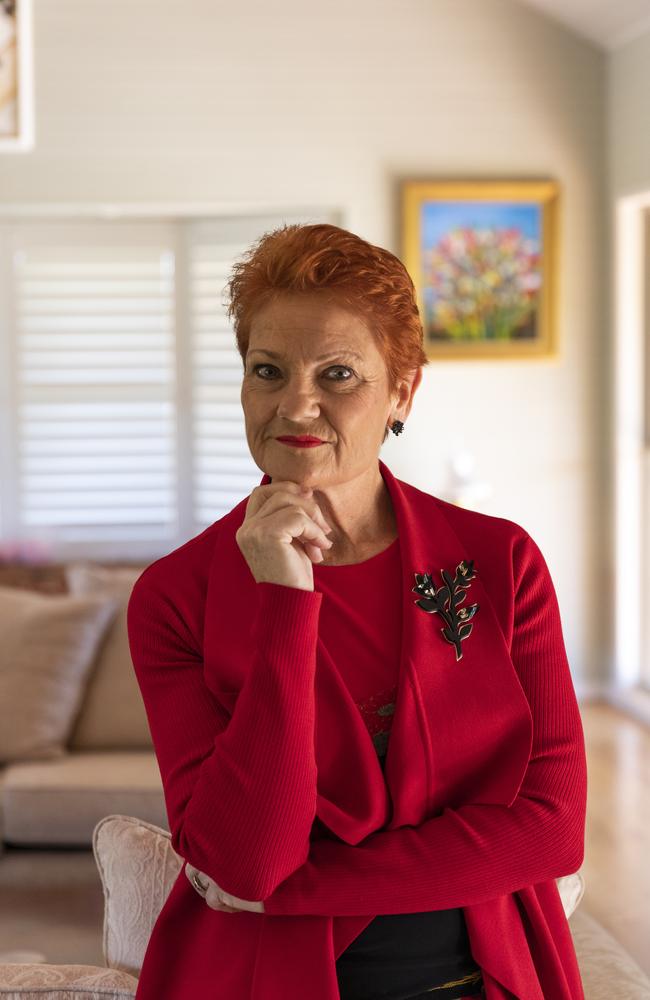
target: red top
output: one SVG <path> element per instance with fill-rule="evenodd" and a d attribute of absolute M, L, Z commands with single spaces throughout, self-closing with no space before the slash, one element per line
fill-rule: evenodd
<path fill-rule="evenodd" d="M 339 1000 L 335 961 L 376 916 L 463 907 L 474 957 L 483 971 L 487 1000 L 584 1000 L 577 960 L 555 879 L 577 871 L 583 860 L 587 781 L 583 730 L 564 645 L 557 598 L 543 554 L 529 534 L 513 521 L 457 507 L 396 478 L 380 459 L 379 468 L 393 503 L 399 536 L 402 631 L 397 696 L 384 773 L 354 697 L 365 698 L 375 686 L 355 676 L 355 658 L 337 653 L 333 637 L 321 630 L 325 594 L 254 580 L 234 537 L 244 517 L 247 499 L 196 537 L 150 565 L 136 581 L 128 606 L 129 643 L 161 773 L 173 848 L 226 891 L 244 900 L 264 900 L 265 913 L 212 911 L 181 872 L 162 907 L 147 948 L 137 992 L 138 1000 L 234 1000 Z M 478 608 L 470 624 L 445 625 L 460 582 L 473 573 L 461 600 Z M 435 610 L 412 589 L 428 573 L 439 599 L 453 585 L 453 598 Z M 381 632 L 388 614 L 380 588 L 366 595 Z M 315 567 L 315 580 L 329 571 Z"/>
<path fill-rule="evenodd" d="M 380 552 L 358 563 L 339 565 L 314 564 L 314 587 L 323 594 L 319 626 L 320 635 L 325 637 L 370 735 L 383 771 L 397 701 L 397 683 L 402 637 L 402 607 L 400 597 L 400 550 L 397 538 Z M 462 907 L 377 916 L 337 959 L 337 973 L 342 1000 L 363 1000 L 381 995 L 386 1000 L 396 1000 L 435 988 L 458 996 L 461 983 L 465 993 L 470 984 L 481 979 L 480 968 L 472 957 Z"/>
<path fill-rule="evenodd" d="M 396 698 L 402 634 L 399 537 L 370 559 L 348 565 L 313 565 L 314 588 L 324 594 L 319 623 L 320 634 L 327 637 L 327 643 L 370 734 L 382 766 L 387 749 Z"/>

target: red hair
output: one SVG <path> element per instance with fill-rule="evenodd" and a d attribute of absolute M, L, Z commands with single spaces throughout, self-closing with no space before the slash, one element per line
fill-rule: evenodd
<path fill-rule="evenodd" d="M 393 254 L 364 240 L 355 234 L 331 224 L 322 223 L 310 225 L 286 225 L 265 234 L 234 265 L 226 288 L 229 294 L 228 315 L 233 323 L 238 349 L 244 362 L 247 353 L 252 319 L 257 311 L 284 294 L 325 293 L 328 299 L 361 316 L 371 330 L 385 362 L 390 392 L 396 390 L 398 380 L 410 378 L 413 370 L 430 363 L 423 346 L 424 335 L 413 281 L 401 261 Z"/>

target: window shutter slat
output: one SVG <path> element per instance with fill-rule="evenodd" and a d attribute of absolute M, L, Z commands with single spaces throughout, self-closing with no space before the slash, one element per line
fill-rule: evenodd
<path fill-rule="evenodd" d="M 193 509 L 195 521 L 200 525 L 207 525 L 226 513 L 258 484 L 260 473 L 251 456 L 248 448 L 240 399 L 243 366 L 223 302 L 223 290 L 233 262 L 245 249 L 244 245 L 220 243 L 215 239 L 201 240 L 197 238 L 192 244 L 189 265 L 189 279 L 191 310 L 193 377 L 195 387 L 192 430 L 194 461 Z"/>
<path fill-rule="evenodd" d="M 29 227 L 22 236 L 18 229 L 13 271 L 18 413 L 19 514 L 21 534 L 64 542 L 121 540 L 138 537 L 172 538 L 178 515 L 176 494 L 175 345 L 175 257 L 173 247 L 137 238 L 120 241 L 119 231 L 106 241 L 90 230 L 87 241 L 70 243 Z"/>

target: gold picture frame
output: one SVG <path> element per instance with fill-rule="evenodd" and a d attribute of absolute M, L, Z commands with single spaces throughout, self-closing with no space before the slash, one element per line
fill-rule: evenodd
<path fill-rule="evenodd" d="M 559 261 L 558 233 L 561 186 L 555 180 L 406 180 L 401 183 L 401 216 L 402 260 L 415 285 L 424 332 L 424 346 L 428 357 L 437 359 L 500 358 L 558 358 L 557 314 Z"/>

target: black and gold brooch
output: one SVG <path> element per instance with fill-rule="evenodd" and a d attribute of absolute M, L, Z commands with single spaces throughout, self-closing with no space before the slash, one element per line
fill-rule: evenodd
<path fill-rule="evenodd" d="M 473 561 L 464 560 L 457 565 L 455 578 L 443 568 L 440 572 L 445 584 L 437 589 L 430 574 L 426 573 L 422 574 L 415 573 L 416 586 L 411 589 L 422 597 L 414 602 L 427 613 L 439 613 L 446 623 L 441 629 L 442 634 L 447 641 L 455 646 L 457 662 L 462 657 L 461 642 L 470 636 L 473 626 L 472 619 L 480 606 L 476 604 L 457 610 L 457 606 L 466 598 L 466 589 L 477 574 Z"/>

